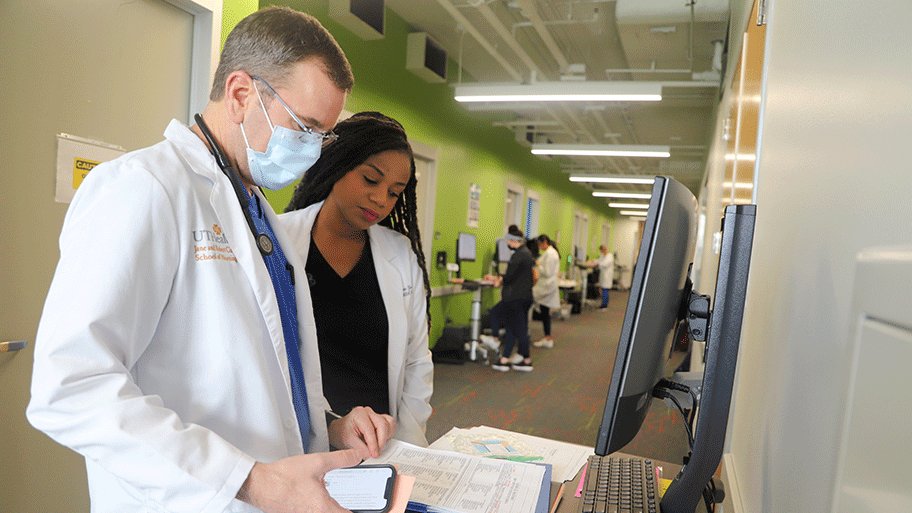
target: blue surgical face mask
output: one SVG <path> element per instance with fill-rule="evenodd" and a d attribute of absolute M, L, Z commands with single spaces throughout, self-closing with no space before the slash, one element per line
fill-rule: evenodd
<path fill-rule="evenodd" d="M 319 158 L 325 135 L 311 130 L 304 131 L 294 130 L 281 126 L 277 126 L 272 123 L 255 83 L 254 87 L 262 109 L 272 132 L 265 152 L 258 152 L 250 147 L 242 123 L 241 129 L 247 148 L 248 164 L 252 180 L 256 185 L 272 190 L 282 189 L 298 181 Z M 274 95 L 297 123 L 297 119 L 273 89 Z"/>

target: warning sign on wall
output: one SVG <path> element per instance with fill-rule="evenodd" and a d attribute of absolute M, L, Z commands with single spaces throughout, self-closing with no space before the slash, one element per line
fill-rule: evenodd
<path fill-rule="evenodd" d="M 115 159 L 125 152 L 124 148 L 115 145 L 83 138 L 67 134 L 58 134 L 57 167 L 57 175 L 55 201 L 68 204 L 72 199 L 76 190 L 94 167 L 103 162 Z"/>

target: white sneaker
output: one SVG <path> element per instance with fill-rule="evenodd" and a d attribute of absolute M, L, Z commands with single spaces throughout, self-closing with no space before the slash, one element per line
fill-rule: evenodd
<path fill-rule="evenodd" d="M 549 349 L 554 347 L 554 343 L 553 339 L 543 338 L 533 343 L 533 346 L 539 348 L 549 348 Z"/>
<path fill-rule="evenodd" d="M 523 356 L 518 353 L 514 353 L 512 357 L 511 356 L 509 360 L 511 364 L 517 364 L 522 362 L 523 360 Z"/>
<path fill-rule="evenodd" d="M 498 339 L 494 337 L 489 335 L 481 334 L 479 337 L 479 341 L 491 350 L 496 352 L 500 348 L 500 343 Z"/>
<path fill-rule="evenodd" d="M 510 371 L 511 367 L 511 363 L 504 363 L 498 358 L 495 362 L 491 364 L 491 369 L 501 372 L 506 372 Z"/>
<path fill-rule="evenodd" d="M 533 366 L 531 360 L 527 362 L 523 361 L 519 363 L 511 365 L 512 370 L 516 371 L 525 372 L 529 372 L 533 371 Z"/>

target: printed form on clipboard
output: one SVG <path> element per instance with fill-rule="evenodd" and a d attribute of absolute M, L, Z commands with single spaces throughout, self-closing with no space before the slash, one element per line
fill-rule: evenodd
<path fill-rule="evenodd" d="M 550 467 L 533 464 L 486 458 L 419 447 L 393 439 L 389 441 L 381 457 L 365 460 L 369 464 L 394 464 L 400 474 L 414 476 L 416 480 L 409 500 L 427 505 L 429 513 L 537 513 L 540 509 L 541 498 L 544 493 L 546 506 L 550 485 Z"/>
<path fill-rule="evenodd" d="M 468 429 L 454 428 L 430 445 L 431 449 L 451 451 L 491 458 L 505 459 L 515 461 L 538 462 L 549 464 L 553 466 L 552 479 L 557 482 L 571 481 L 588 461 L 588 457 L 594 454 L 593 448 L 485 426 L 477 426 Z"/>

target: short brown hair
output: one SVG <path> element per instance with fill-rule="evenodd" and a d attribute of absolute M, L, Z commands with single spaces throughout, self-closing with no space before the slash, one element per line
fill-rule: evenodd
<path fill-rule="evenodd" d="M 216 101 L 222 99 L 226 80 L 231 73 L 240 70 L 261 77 L 271 83 L 282 84 L 291 66 L 306 59 L 315 58 L 321 61 L 329 77 L 339 89 L 349 93 L 355 83 L 350 65 L 344 53 L 330 33 L 312 16 L 287 7 L 271 6 L 252 13 L 239 22 L 227 37 L 214 78 L 209 100 Z"/>

